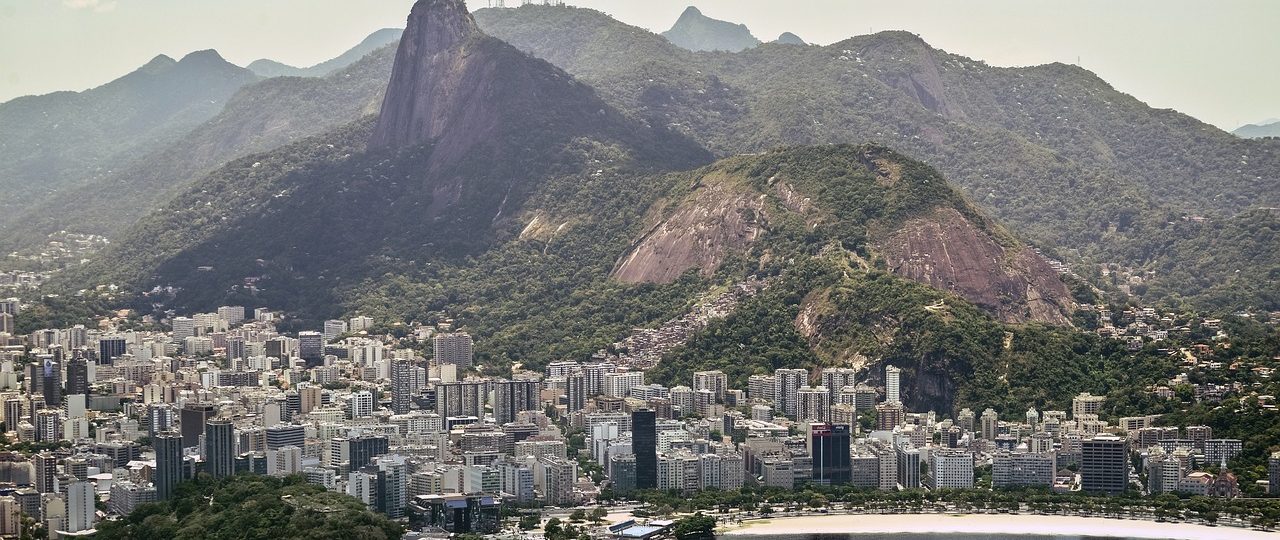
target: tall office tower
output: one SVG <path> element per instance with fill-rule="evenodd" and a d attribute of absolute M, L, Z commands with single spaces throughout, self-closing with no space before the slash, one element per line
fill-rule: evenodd
<path fill-rule="evenodd" d="M 815 387 L 803 386 L 796 393 L 798 403 L 796 419 L 802 422 L 828 422 L 830 416 L 831 396 L 827 388 L 822 386 Z"/>
<path fill-rule="evenodd" d="M 1105 402 L 1105 396 L 1094 396 L 1086 392 L 1080 394 L 1073 399 L 1072 404 L 1072 420 L 1081 420 L 1087 415 L 1099 415 L 1102 407 Z"/>
<path fill-rule="evenodd" d="M 323 360 L 325 342 L 321 333 L 313 331 L 304 331 L 298 333 L 298 356 L 306 361 L 310 364 L 316 364 Z"/>
<path fill-rule="evenodd" d="M 725 393 L 728 387 L 727 375 L 721 371 L 717 370 L 710 371 L 699 371 L 694 373 L 694 384 L 693 388 L 695 391 L 708 390 L 712 392 L 717 402 L 723 402 Z"/>
<path fill-rule="evenodd" d="M 460 372 L 464 371 L 472 366 L 473 360 L 473 342 L 471 336 L 464 332 L 436 334 L 433 338 L 433 351 L 436 364 L 455 364 Z"/>
<path fill-rule="evenodd" d="M 349 418 L 354 419 L 363 418 L 371 416 L 373 412 L 375 404 L 375 399 L 372 392 L 366 390 L 362 391 L 352 392 L 348 403 L 349 407 Z"/>
<path fill-rule="evenodd" d="M 587 399 L 586 386 L 586 378 L 584 374 L 581 370 L 577 370 L 566 375 L 566 387 L 567 409 L 569 413 L 580 411 L 585 408 Z"/>
<path fill-rule="evenodd" d="M 96 521 L 96 511 L 95 507 L 96 499 L 93 484 L 86 481 L 75 481 L 68 486 L 66 507 L 67 513 L 67 527 L 66 532 L 73 533 L 93 529 Z"/>
<path fill-rule="evenodd" d="M 209 420 L 206 425 L 205 436 L 205 449 L 206 471 L 215 478 L 219 478 L 233 475 L 235 470 L 235 443 L 234 426 L 230 420 Z"/>
<path fill-rule="evenodd" d="M 0 313 L 0 333 L 14 335 L 15 323 L 15 319 L 13 315 L 6 313 Z"/>
<path fill-rule="evenodd" d="M 812 462 L 812 478 L 814 483 L 822 485 L 841 485 L 850 483 L 852 478 L 850 445 L 851 435 L 849 426 L 817 423 L 809 425 L 809 451 Z"/>
<path fill-rule="evenodd" d="M 511 381 L 497 381 L 494 385 L 494 415 L 496 424 L 501 425 L 514 422 L 518 413 L 524 411 L 539 411 L 541 384 L 538 380 L 513 380 Z"/>
<path fill-rule="evenodd" d="M 20 302 L 18 298 L 8 298 L 6 299 L 0 299 L 0 313 L 4 313 L 12 315 L 16 317 L 20 314 Z"/>
<path fill-rule="evenodd" d="M 584 365 L 582 369 L 585 377 L 586 392 L 586 396 L 589 397 L 600 395 L 604 392 L 604 387 L 605 375 L 617 372 L 617 367 L 614 363 L 602 362 L 603 363 L 590 364 Z"/>
<path fill-rule="evenodd" d="M 156 468 L 153 474 L 153 481 L 157 490 L 157 495 L 160 500 L 166 500 L 172 496 L 177 486 L 182 480 L 184 476 L 183 447 L 183 439 L 180 433 L 172 431 L 160 432 L 152 438 L 152 444 L 156 453 Z"/>
<path fill-rule="evenodd" d="M 195 323 L 193 319 L 186 317 L 174 317 L 172 320 L 172 334 L 173 340 L 179 343 L 184 342 L 186 338 L 196 336 Z"/>
<path fill-rule="evenodd" d="M 1100 434 L 1082 441 L 1080 471 L 1083 491 L 1091 493 L 1099 493 L 1116 494 L 1124 492 L 1128 488 L 1129 468 L 1128 441 L 1113 435 Z"/>
<path fill-rule="evenodd" d="M 889 366 L 885 367 L 886 389 L 886 402 L 893 403 L 901 403 L 900 385 L 901 379 L 901 369 L 895 366 Z"/>
<path fill-rule="evenodd" d="M 88 376 L 88 361 L 83 355 L 83 351 L 77 351 L 74 357 L 67 362 L 67 368 L 66 393 L 69 395 L 83 395 L 88 396 L 90 391 Z"/>
<path fill-rule="evenodd" d="M 656 415 L 653 410 L 637 410 L 632 413 L 632 450 L 636 458 L 636 489 L 653 489 L 657 487 L 657 448 Z"/>
<path fill-rule="evenodd" d="M 821 372 L 821 380 L 822 386 L 828 388 L 832 398 L 832 403 L 837 402 L 837 397 L 843 388 L 856 386 L 856 376 L 857 370 L 850 368 L 824 368 Z"/>
<path fill-rule="evenodd" d="M 323 324 L 323 338 L 325 343 L 328 343 L 340 336 L 348 332 L 348 327 L 346 322 L 342 320 L 326 320 Z"/>
<path fill-rule="evenodd" d="M 62 405 L 62 371 L 60 362 L 49 358 L 43 360 L 41 384 L 42 386 L 42 393 L 47 406 L 54 407 L 58 407 Z"/>
<path fill-rule="evenodd" d="M 113 365 L 116 360 L 127 353 L 127 341 L 124 337 L 114 336 L 100 338 L 98 342 L 98 352 L 97 365 Z"/>
<path fill-rule="evenodd" d="M 606 374 L 605 376 L 603 393 L 608 396 L 625 398 L 629 396 L 631 388 L 644 385 L 644 374 L 640 371 L 622 372 Z"/>
<path fill-rule="evenodd" d="M 804 369 L 777 369 L 774 374 L 775 383 L 774 400 L 776 410 L 781 413 L 792 416 L 796 414 L 799 405 L 796 394 L 799 388 L 808 384 L 808 371 Z"/>
<path fill-rule="evenodd" d="M 40 493 L 57 493 L 57 469 L 58 459 L 54 454 L 47 452 L 40 452 L 31 459 L 35 469 L 35 483 L 33 487 Z"/>
<path fill-rule="evenodd" d="M 436 386 L 436 412 L 443 418 L 466 416 L 483 417 L 486 398 L 485 383 L 477 381 L 461 381 L 452 383 L 443 383 Z"/>
<path fill-rule="evenodd" d="M 898 484 L 905 489 L 912 489 L 920 487 L 920 451 L 908 442 L 895 445 L 895 450 L 897 461 L 897 466 Z"/>
<path fill-rule="evenodd" d="M 215 405 L 210 403 L 200 403 L 188 402 L 182 408 L 179 415 L 180 426 L 184 448 L 199 446 L 200 436 L 204 434 L 207 422 L 216 415 Z"/>
<path fill-rule="evenodd" d="M 981 414 L 981 435 L 983 439 L 990 440 L 994 440 L 998 433 L 998 415 L 993 409 L 988 408 Z"/>
<path fill-rule="evenodd" d="M 414 390 L 414 366 L 412 361 L 408 359 L 397 359 L 391 361 L 391 375 L 392 409 L 395 414 L 406 414 L 410 412 Z"/>

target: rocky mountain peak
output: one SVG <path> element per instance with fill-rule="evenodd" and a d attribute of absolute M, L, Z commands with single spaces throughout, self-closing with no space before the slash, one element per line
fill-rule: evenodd
<path fill-rule="evenodd" d="M 672 28 L 661 34 L 672 43 L 686 49 L 696 51 L 728 51 L 735 52 L 754 47 L 760 43 L 745 25 L 714 19 L 706 16 L 695 7 L 691 6 L 685 10 Z"/>
<path fill-rule="evenodd" d="M 418 0 L 413 7 L 402 39 L 413 47 L 418 55 L 431 55 L 446 51 L 458 45 L 470 37 L 480 33 L 474 19 L 468 10 L 463 0 Z"/>
<path fill-rule="evenodd" d="M 398 148 L 422 144 L 439 137 L 451 126 L 455 126 L 477 116 L 486 116 L 482 97 L 476 93 L 492 80 L 493 73 L 483 73 L 476 66 L 483 62 L 483 58 L 467 58 L 462 50 L 469 41 L 483 36 L 463 0 L 419 0 L 413 7 L 400 43 L 381 113 L 370 143 L 373 148 Z"/>

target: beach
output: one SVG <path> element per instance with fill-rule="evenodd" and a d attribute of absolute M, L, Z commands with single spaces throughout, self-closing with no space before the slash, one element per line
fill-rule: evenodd
<path fill-rule="evenodd" d="M 985 514 L 958 515 L 946 514 L 873 514 L 869 515 L 828 515 L 789 517 L 744 522 L 739 526 L 726 529 L 720 535 L 748 537 L 759 535 L 830 534 L 882 534 L 903 533 L 1002 534 L 1009 535 L 1028 534 L 1182 540 L 1280 540 L 1280 534 L 1225 526 L 1213 527 L 1195 524 L 1155 522 L 1151 521 L 1020 514 L 989 515 Z"/>

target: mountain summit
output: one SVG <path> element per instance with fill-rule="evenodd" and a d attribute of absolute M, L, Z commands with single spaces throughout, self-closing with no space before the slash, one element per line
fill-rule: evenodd
<path fill-rule="evenodd" d="M 690 6 L 683 13 L 672 28 L 661 35 L 677 46 L 694 51 L 725 51 L 736 52 L 754 47 L 761 43 L 745 25 L 714 19 L 703 15 L 696 7 Z"/>
<path fill-rule="evenodd" d="M 469 89 L 480 90 L 477 85 L 489 85 L 496 73 L 486 70 L 492 59 L 470 56 L 463 49 L 468 45 L 478 45 L 484 38 L 462 0 L 420 0 L 414 5 L 400 45 L 380 117 L 371 142 L 371 147 L 398 147 L 415 145 L 438 137 L 457 124 L 484 122 L 491 120 L 483 103 L 487 96 L 472 92 L 458 92 L 465 83 Z"/>

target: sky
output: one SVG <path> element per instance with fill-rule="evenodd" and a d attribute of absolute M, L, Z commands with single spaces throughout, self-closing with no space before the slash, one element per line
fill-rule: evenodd
<path fill-rule="evenodd" d="M 812 43 L 829 44 L 851 36 L 884 30 L 905 30 L 918 34 L 935 47 L 1000 66 L 1023 66 L 1053 62 L 1080 63 L 1118 88 L 1156 107 L 1176 109 L 1225 129 L 1280 116 L 1280 0 L 570 0 L 570 4 L 602 10 L 627 23 L 659 32 L 670 27 L 687 5 L 696 5 L 707 16 L 743 23 L 765 42 L 788 30 Z M 0 0 L 0 102 L 22 95 L 91 88 L 127 73 L 161 53 L 178 58 L 192 51 L 214 48 L 231 62 L 243 65 L 262 57 L 306 67 L 336 56 L 379 28 L 402 27 L 412 0 Z M 467 0 L 473 10 L 487 6 L 491 0 Z"/>

